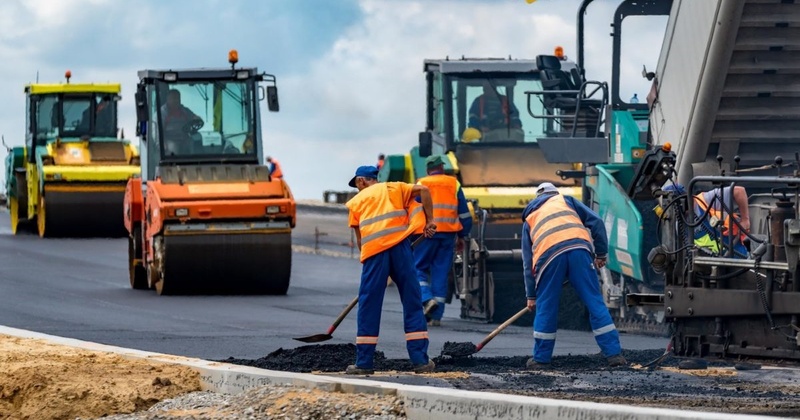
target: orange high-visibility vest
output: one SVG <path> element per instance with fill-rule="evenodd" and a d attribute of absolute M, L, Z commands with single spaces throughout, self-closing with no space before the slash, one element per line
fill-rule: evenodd
<path fill-rule="evenodd" d="M 345 204 L 349 210 L 357 215 L 359 223 L 358 227 L 361 235 L 361 243 L 360 258 L 362 263 L 367 259 L 396 245 L 425 224 L 425 220 L 422 206 L 411 199 L 411 204 L 403 203 L 402 191 L 394 187 L 401 182 L 387 182 L 374 184 L 364 189 Z"/>
<path fill-rule="evenodd" d="M 543 254 L 549 249 L 565 241 L 576 239 L 583 239 L 592 244 L 591 238 L 577 213 L 567 203 L 562 195 L 557 194 L 541 205 L 538 209 L 527 216 L 526 221 L 529 225 L 533 257 L 533 268 Z"/>
<path fill-rule="evenodd" d="M 282 172 L 281 167 L 279 163 L 276 159 L 273 158 L 271 163 L 274 165 L 274 172 L 272 173 L 272 177 L 277 178 L 282 178 Z"/>
<path fill-rule="evenodd" d="M 425 176 L 417 181 L 418 183 L 429 188 L 433 204 L 433 222 L 437 225 L 436 232 L 459 232 L 462 228 L 459 218 L 458 209 L 458 200 L 457 196 L 459 185 L 457 179 L 451 176 L 441 174 Z M 423 234 L 424 227 L 417 230 L 415 234 Z"/>
<path fill-rule="evenodd" d="M 726 233 L 728 229 L 732 227 L 734 236 L 739 236 L 743 240 L 746 236 L 744 233 L 740 232 L 738 227 L 731 219 L 730 215 L 723 220 L 723 212 L 714 208 L 710 208 L 707 202 L 705 201 L 703 191 L 694 196 L 694 197 L 704 214 L 708 208 L 708 215 L 717 219 L 723 222 L 721 227 L 722 233 Z"/>

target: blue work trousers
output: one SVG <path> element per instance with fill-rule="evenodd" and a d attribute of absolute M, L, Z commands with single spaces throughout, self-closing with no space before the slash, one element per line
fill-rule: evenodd
<path fill-rule="evenodd" d="M 427 353 L 429 342 L 426 321 L 424 315 L 420 291 L 413 267 L 413 257 L 409 241 L 406 239 L 391 248 L 369 258 L 363 262 L 357 316 L 357 350 L 356 367 L 370 369 L 374 368 L 374 354 L 379 334 L 382 306 L 387 285 L 387 278 L 391 277 L 399 293 L 403 308 L 406 343 L 408 354 L 413 364 L 427 364 L 429 360 Z"/>
<path fill-rule="evenodd" d="M 590 314 L 590 323 L 595 339 L 605 357 L 621 354 L 621 347 L 618 332 L 603 301 L 597 276 L 594 266 L 592 256 L 586 249 L 573 249 L 556 256 L 545 268 L 537 285 L 536 314 L 534 321 L 534 341 L 533 358 L 538 363 L 550 363 L 555 344 L 560 296 L 564 279 L 568 278 L 582 302 L 587 306 Z"/>
<path fill-rule="evenodd" d="M 432 238 L 427 238 L 422 240 L 413 251 L 415 260 L 417 278 L 421 289 L 422 303 L 434 298 L 440 305 L 428 315 L 435 320 L 441 320 L 443 316 L 445 303 L 448 291 L 448 275 L 452 267 L 456 233 L 438 233 Z"/>

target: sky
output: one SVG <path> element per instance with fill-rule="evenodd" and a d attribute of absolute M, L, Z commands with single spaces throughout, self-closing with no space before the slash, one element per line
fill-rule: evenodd
<path fill-rule="evenodd" d="M 379 153 L 393 154 L 406 153 L 415 145 L 425 122 L 425 85 L 422 61 L 427 58 L 491 56 L 534 59 L 538 54 L 551 54 L 555 46 L 562 45 L 569 59 L 576 58 L 576 18 L 580 0 L 538 0 L 531 4 L 522 0 L 200 0 L 3 0 L 0 4 L 0 123 L 0 131 L 9 147 L 24 143 L 24 86 L 38 78 L 40 82 L 61 82 L 67 68 L 72 72 L 72 82 L 119 82 L 123 86 L 118 118 L 127 138 L 135 138 L 135 112 L 133 101 L 138 69 L 227 66 L 227 51 L 237 48 L 240 66 L 254 66 L 277 77 L 281 112 L 269 113 L 262 102 L 262 131 L 265 153 L 277 158 L 296 199 L 321 199 L 324 190 L 349 190 L 347 183 L 358 165 L 375 164 Z M 626 99 L 636 92 L 643 103 L 651 83 L 641 76 L 642 64 L 654 70 L 662 43 L 666 17 L 627 19 L 622 30 L 627 36 L 623 44 L 622 97 Z M 618 0 L 597 0 L 587 9 L 586 78 L 611 81 L 611 24 Z"/>

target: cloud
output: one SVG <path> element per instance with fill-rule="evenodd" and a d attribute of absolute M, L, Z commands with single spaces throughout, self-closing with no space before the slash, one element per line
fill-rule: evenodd
<path fill-rule="evenodd" d="M 389 154 L 405 153 L 415 145 L 425 122 L 425 86 L 422 62 L 426 58 L 462 57 L 498 57 L 533 58 L 539 54 L 551 54 L 556 45 L 562 45 L 571 59 L 575 59 L 576 12 L 579 2 L 574 0 L 544 1 L 529 5 L 522 1 L 442 1 L 409 2 L 365 0 L 361 3 L 363 20 L 344 31 L 328 52 L 313 63 L 308 73 L 283 78 L 281 89 L 282 112 L 271 117 L 265 133 L 266 148 L 275 156 L 281 156 L 286 177 L 298 196 L 317 198 L 324 189 L 343 190 L 355 167 L 374 163 L 381 152 Z M 587 43 L 587 77 L 611 81 L 611 40 L 608 29 L 615 5 L 605 2 L 589 8 Z M 641 98 L 650 84 L 641 78 L 641 64 L 647 62 L 651 68 L 656 64 L 658 47 L 631 52 L 631 62 L 621 72 Z M 633 32 L 660 45 L 661 33 L 641 34 L 639 27 Z M 630 93 L 622 91 L 623 99 L 628 99 Z"/>
<path fill-rule="evenodd" d="M 277 114 L 261 111 L 265 152 L 277 157 L 297 198 L 319 198 L 324 189 L 344 189 L 356 166 L 375 162 L 378 153 L 404 153 L 414 146 L 425 121 L 423 59 L 430 58 L 478 56 L 529 58 L 552 52 L 555 45 L 562 45 L 571 59 L 575 57 L 575 16 L 580 0 L 541 0 L 529 6 L 524 0 L 429 0 L 421 1 L 377 0 L 308 0 L 287 2 L 196 0 L 118 2 L 109 0 L 5 0 L 0 3 L 0 69 L 4 76 L 0 88 L 0 131 L 11 145 L 24 142 L 24 85 L 35 80 L 60 82 L 66 69 L 72 70 L 74 81 L 118 81 L 124 85 L 119 118 L 128 138 L 134 135 L 133 94 L 139 68 L 223 66 L 228 49 L 238 48 L 241 65 L 254 65 L 277 76 L 282 110 Z M 611 39 L 607 34 L 617 0 L 595 2 L 589 9 L 587 36 L 588 77 L 609 80 Z M 651 47 L 633 51 L 622 73 L 627 80 L 641 81 L 641 63 L 655 68 L 662 33 L 643 27 L 634 32 Z M 643 98 L 649 83 L 632 87 Z"/>

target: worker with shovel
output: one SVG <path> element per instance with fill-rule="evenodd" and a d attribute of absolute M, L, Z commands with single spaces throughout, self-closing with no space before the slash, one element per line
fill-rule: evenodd
<path fill-rule="evenodd" d="M 426 320 L 423 311 L 420 287 L 417 281 L 409 236 L 420 227 L 424 226 L 424 236 L 430 238 L 436 233 L 436 226 L 433 222 L 432 199 L 427 187 L 400 182 L 377 182 L 378 170 L 375 166 L 360 166 L 348 185 L 359 190 L 358 194 L 346 203 L 349 210 L 349 225 L 354 229 L 359 249 L 362 268 L 357 317 L 356 363 L 347 367 L 346 374 L 374 374 L 374 354 L 378 340 L 382 306 L 386 288 L 386 280 L 390 275 L 397 287 L 403 307 L 406 345 L 415 373 L 434 371 L 435 365 L 427 353 L 429 343 Z M 421 205 L 414 200 L 418 195 L 421 199 Z"/>
<path fill-rule="evenodd" d="M 561 195 L 552 183 L 542 183 L 537 190 L 537 197 L 529 203 L 523 213 L 522 245 L 524 276 L 529 308 L 537 310 L 534 321 L 534 342 L 533 357 L 526 362 L 529 369 L 547 367 L 551 360 L 556 338 L 559 300 L 564 279 L 568 278 L 590 313 L 590 323 L 597 343 L 610 366 L 620 366 L 628 364 L 622 355 L 619 334 L 604 303 L 600 290 L 596 269 L 605 266 L 608 248 L 607 234 L 603 221 L 597 214 L 573 197 Z"/>

